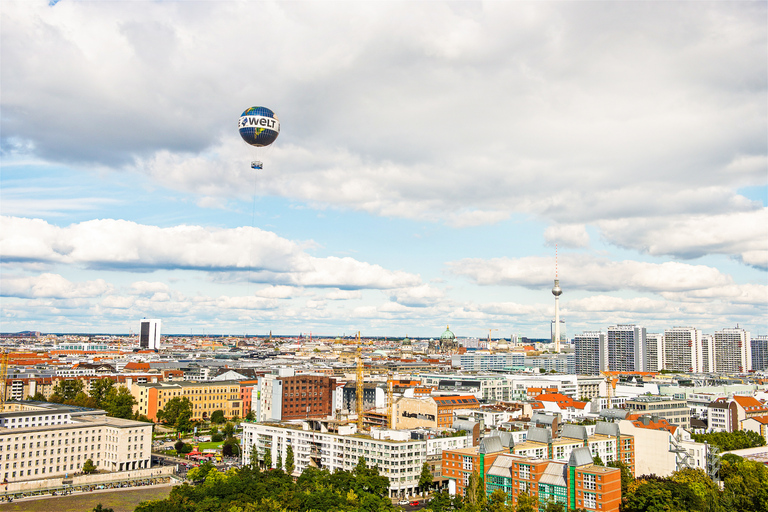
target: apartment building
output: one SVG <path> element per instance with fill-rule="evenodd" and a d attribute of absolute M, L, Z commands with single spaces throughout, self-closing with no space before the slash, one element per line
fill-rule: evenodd
<path fill-rule="evenodd" d="M 288 446 L 293 447 L 295 471 L 299 473 L 309 466 L 327 469 L 332 472 L 338 469 L 350 471 L 356 466 L 360 457 L 364 457 L 368 465 L 378 466 L 381 475 L 390 478 L 390 497 L 415 495 L 418 491 L 418 482 L 423 464 L 427 459 L 428 453 L 434 453 L 441 447 L 472 444 L 470 435 L 453 438 L 446 444 L 439 444 L 446 438 L 424 439 L 412 439 L 411 431 L 405 430 L 372 429 L 371 433 L 359 433 L 354 425 L 341 425 L 332 421 L 309 420 L 296 423 L 243 423 L 243 463 L 249 463 L 252 451 L 256 450 L 261 459 L 267 448 L 271 450 L 273 466 L 279 457 L 286 460 Z M 440 446 L 430 446 L 436 443 Z"/>
<path fill-rule="evenodd" d="M 607 358 L 609 371 L 620 371 L 627 372 L 646 371 L 647 358 L 646 349 L 646 329 L 635 325 L 618 325 L 609 327 L 607 333 Z"/>
<path fill-rule="evenodd" d="M 665 419 L 671 424 L 685 428 L 690 428 L 690 409 L 685 399 L 676 399 L 666 396 L 640 396 L 625 402 L 625 408 L 632 413 L 649 413 Z"/>
<path fill-rule="evenodd" d="M 584 426 L 564 424 L 560 436 L 553 437 L 551 429 L 536 427 L 530 427 L 525 441 L 514 446 L 511 451 L 515 454 L 534 458 L 561 461 L 568 461 L 573 451 L 581 447 L 588 447 L 592 456 L 599 456 L 603 462 L 622 461 L 634 472 L 635 456 L 635 447 L 633 437 L 620 432 L 617 424 L 605 422 L 597 422 L 594 433 L 590 435 Z"/>
<path fill-rule="evenodd" d="M 80 471 L 86 460 L 90 459 L 98 469 L 106 471 L 123 471 L 150 467 L 153 424 L 108 417 L 101 411 L 40 402 L 19 402 L 5 405 L 4 412 L 0 413 L 0 471 L 5 481 L 12 482 L 57 478 Z"/>
<path fill-rule="evenodd" d="M 715 366 L 715 371 L 720 372 L 732 372 L 736 373 L 745 372 L 752 369 L 751 361 L 750 338 L 750 333 L 740 328 L 732 328 L 714 332 L 714 338 Z"/>
<path fill-rule="evenodd" d="M 486 471 L 497 457 L 508 450 L 503 446 L 501 438 L 496 436 L 489 436 L 482 439 L 478 445 L 460 449 L 446 450 L 442 452 L 441 471 L 443 477 L 449 479 L 449 494 L 458 494 L 464 496 L 472 474 L 475 473 L 480 477 L 485 475 Z"/>
<path fill-rule="evenodd" d="M 454 396 L 435 396 L 431 398 L 436 402 L 437 410 L 437 429 L 444 429 L 451 428 L 454 422 L 454 412 L 463 409 L 468 409 L 479 408 L 480 404 L 477 398 L 471 395 L 458 395 Z"/>
<path fill-rule="evenodd" d="M 703 371 L 702 334 L 700 330 L 690 327 L 675 327 L 664 331 L 665 364 L 664 368 L 671 371 L 684 372 L 695 372 L 699 373 Z"/>
<path fill-rule="evenodd" d="M 581 334 L 574 336 L 575 356 L 575 373 L 578 375 L 598 375 L 603 371 L 608 370 L 607 355 L 607 340 L 605 332 L 595 331 L 586 331 Z"/>
<path fill-rule="evenodd" d="M 719 398 L 708 405 L 708 431 L 712 432 L 714 431 L 731 432 L 743 429 L 742 422 L 747 419 L 768 415 L 768 406 L 751 396 L 733 396 L 729 398 Z"/>
<path fill-rule="evenodd" d="M 647 333 L 646 336 L 647 358 L 647 371 L 654 372 L 658 372 L 664 369 L 665 361 L 664 335 L 657 333 Z"/>
<path fill-rule="evenodd" d="M 462 393 L 466 394 L 471 393 L 475 395 L 478 399 L 488 403 L 492 403 L 498 401 L 508 401 L 513 399 L 512 392 L 513 387 L 511 382 L 504 377 L 493 375 L 458 375 L 436 374 L 425 374 L 420 376 L 424 386 L 428 386 L 436 388 L 440 392 L 454 392 L 458 394 Z"/>
<path fill-rule="evenodd" d="M 168 402 L 175 398 L 188 398 L 192 405 L 192 415 L 191 420 L 206 420 L 215 410 L 222 410 L 226 418 L 232 418 L 239 417 L 242 410 L 241 403 L 240 385 L 238 381 L 209 381 L 207 382 L 167 382 L 134 384 L 131 388 L 131 392 L 137 402 L 134 409 L 153 421 L 157 421 L 157 412 L 165 407 Z"/>
<path fill-rule="evenodd" d="M 595 466 L 588 448 L 581 447 L 574 450 L 566 462 L 517 455 L 501 454 L 497 456 L 485 475 L 485 490 L 488 496 L 498 489 L 505 493 L 515 506 L 520 494 L 526 493 L 538 500 L 540 504 L 554 502 L 562 504 L 566 510 L 581 509 L 609 512 L 618 512 L 621 500 L 621 471 L 617 468 Z"/>

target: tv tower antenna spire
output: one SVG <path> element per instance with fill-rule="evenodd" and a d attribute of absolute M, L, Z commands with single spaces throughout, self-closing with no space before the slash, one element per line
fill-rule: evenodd
<path fill-rule="evenodd" d="M 558 262 L 557 243 L 556 245 L 555 273 L 554 286 L 551 293 L 555 296 L 555 314 L 554 345 L 556 354 L 560 352 L 560 329 L 559 306 L 559 297 L 562 293 L 562 289 L 560 288 L 558 276 Z"/>

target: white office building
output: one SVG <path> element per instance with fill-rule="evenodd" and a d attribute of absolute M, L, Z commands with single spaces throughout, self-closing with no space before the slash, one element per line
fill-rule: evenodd
<path fill-rule="evenodd" d="M 142 319 L 140 323 L 140 348 L 152 350 L 160 350 L 160 339 L 161 335 L 160 330 L 161 324 L 161 320 L 157 319 Z"/>

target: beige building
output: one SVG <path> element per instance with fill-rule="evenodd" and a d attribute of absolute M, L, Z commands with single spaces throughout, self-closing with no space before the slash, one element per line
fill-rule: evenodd
<path fill-rule="evenodd" d="M 192 405 L 192 415 L 191 420 L 206 420 L 215 410 L 222 410 L 226 418 L 240 417 L 241 405 L 240 385 L 238 381 L 209 381 L 207 382 L 174 382 L 146 383 L 134 384 L 131 388 L 131 392 L 138 403 L 133 409 L 153 421 L 157 421 L 157 412 L 165 407 L 168 402 L 174 398 L 188 398 Z"/>
<path fill-rule="evenodd" d="M 438 425 L 437 419 L 438 415 L 437 404 L 435 400 L 430 397 L 418 398 L 411 398 L 403 397 L 396 401 L 393 406 L 393 429 L 397 430 L 402 429 L 410 429 L 422 427 L 436 429 Z"/>
<path fill-rule="evenodd" d="M 7 482 L 15 482 L 73 475 L 81 470 L 86 460 L 90 459 L 100 471 L 123 471 L 150 467 L 153 424 L 108 417 L 100 410 L 75 408 L 58 404 L 47 404 L 36 402 L 19 402 L 5 405 L 4 410 L 0 415 L 0 473 Z"/>

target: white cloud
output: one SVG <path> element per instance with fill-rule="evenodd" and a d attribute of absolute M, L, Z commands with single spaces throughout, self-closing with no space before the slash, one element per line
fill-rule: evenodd
<path fill-rule="evenodd" d="M 733 189 L 766 183 L 766 52 L 765 5 L 737 3 L 666 5 L 652 11 L 638 3 L 624 3 L 609 11 L 590 3 L 563 4 L 490 2 L 472 8 L 445 3 L 401 4 L 179 3 L 86 3 L 4 2 L 3 65 L 15 73 L 2 73 L 3 135 L 49 159 L 105 164 L 146 173 L 163 184 L 202 195 L 199 205 L 221 209 L 229 196 L 278 195 L 315 205 L 345 207 L 380 215 L 442 221 L 458 228 L 499 222 L 520 211 L 565 224 L 617 218 L 744 211 L 751 207 Z M 284 130 L 257 180 L 248 165 L 254 151 L 241 142 L 234 128 L 234 118 L 257 98 L 276 109 Z M 281 42 L 245 55 L 240 50 L 253 44 L 247 20 L 262 19 L 260 38 Z M 269 69 L 246 79 L 243 69 Z"/>
<path fill-rule="evenodd" d="M 734 255 L 749 265 L 768 270 L 768 207 L 749 211 L 725 213 L 716 215 L 689 215 L 650 219 L 622 219 L 601 221 L 599 225 L 605 238 L 614 244 L 656 256 L 668 255 L 680 258 L 694 258 L 709 254 L 719 254 Z"/>
<path fill-rule="evenodd" d="M 401 271 L 390 271 L 380 266 L 346 258 L 331 257 L 321 258 L 308 255 L 295 243 L 263 230 L 251 227 L 224 229 L 185 225 L 163 228 L 119 220 L 94 220 L 59 228 L 41 220 L 10 217 L 0 217 L 0 253 L 6 261 L 37 261 L 78 265 L 99 269 L 146 271 L 162 269 L 181 269 L 203 271 L 237 271 L 246 273 L 247 277 L 276 284 L 302 286 L 349 288 L 395 288 L 418 285 L 421 281 L 418 276 Z"/>
<path fill-rule="evenodd" d="M 715 268 L 702 265 L 692 265 L 674 262 L 652 263 L 625 260 L 618 262 L 576 254 L 561 254 L 558 264 L 560 281 L 565 293 L 571 290 L 585 290 L 606 291 L 629 290 L 649 292 L 700 290 L 732 284 L 732 278 Z M 517 285 L 535 289 L 551 286 L 554 273 L 554 258 L 526 257 L 517 259 L 499 258 L 486 260 L 478 259 L 467 259 L 448 263 L 449 270 L 454 274 L 464 276 L 481 285 Z"/>
<path fill-rule="evenodd" d="M 358 300 L 362 298 L 362 292 L 359 290 L 336 290 L 328 292 L 323 297 L 328 300 Z"/>
<path fill-rule="evenodd" d="M 3 276 L 0 295 L 7 297 L 37 298 L 74 299 L 99 297 L 111 291 L 112 287 L 102 279 L 77 283 L 72 282 L 58 274 L 44 273 L 37 276 L 23 277 Z"/>
<path fill-rule="evenodd" d="M 440 302 L 444 297 L 444 291 L 429 284 L 421 284 L 423 285 L 406 288 L 390 290 L 390 300 L 405 306 L 414 307 L 422 307 L 434 305 Z"/>
<path fill-rule="evenodd" d="M 551 246 L 557 244 L 561 245 L 562 247 L 579 248 L 587 247 L 589 244 L 589 236 L 586 230 L 586 226 L 582 224 L 570 224 L 568 225 L 557 225 L 548 227 L 545 231 L 544 236 L 547 243 Z"/>

